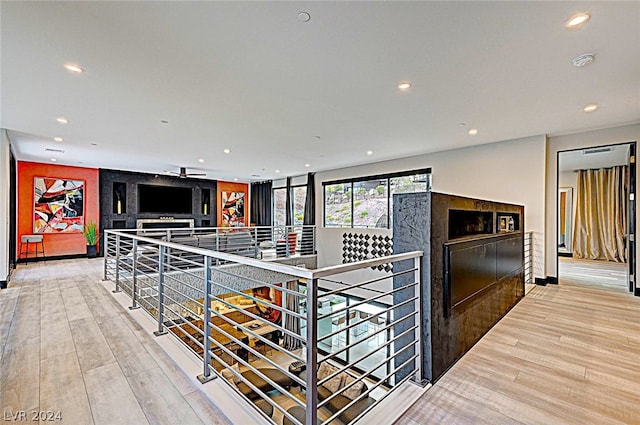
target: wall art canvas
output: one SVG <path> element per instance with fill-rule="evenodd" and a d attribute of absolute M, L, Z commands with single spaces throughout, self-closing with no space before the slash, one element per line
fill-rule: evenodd
<path fill-rule="evenodd" d="M 241 227 L 245 226 L 245 192 L 228 192 L 222 191 L 222 227 Z"/>
<path fill-rule="evenodd" d="M 71 180 L 43 177 L 34 177 L 34 233 L 82 233 L 84 229 L 84 194 L 85 182 L 80 180 Z"/>

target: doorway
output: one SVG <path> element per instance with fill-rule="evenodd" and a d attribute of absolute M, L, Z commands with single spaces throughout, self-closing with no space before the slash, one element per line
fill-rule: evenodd
<path fill-rule="evenodd" d="M 636 218 L 635 199 L 635 185 L 636 173 L 635 160 L 636 142 L 593 147 L 558 152 L 557 171 L 557 258 L 559 282 L 599 287 L 617 291 L 630 291 L 640 296 L 635 286 L 635 222 Z"/>

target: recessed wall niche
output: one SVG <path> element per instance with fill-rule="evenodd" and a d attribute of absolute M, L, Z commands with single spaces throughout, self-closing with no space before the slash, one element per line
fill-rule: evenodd
<path fill-rule="evenodd" d="M 205 188 L 206 189 L 202 189 L 201 206 L 201 214 L 208 216 L 211 212 L 211 192 L 210 190 Z"/>
<path fill-rule="evenodd" d="M 126 183 L 120 182 L 113 182 L 112 199 L 112 214 L 126 214 L 126 199 L 127 195 L 126 188 Z"/>

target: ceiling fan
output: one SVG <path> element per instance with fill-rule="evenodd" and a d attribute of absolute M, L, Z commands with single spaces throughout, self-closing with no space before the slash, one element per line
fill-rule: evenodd
<path fill-rule="evenodd" d="M 180 171 L 179 173 L 172 171 L 166 171 L 170 174 L 175 175 L 181 178 L 185 178 L 195 176 L 206 176 L 206 173 L 187 173 L 187 171 L 186 167 L 180 167 Z"/>

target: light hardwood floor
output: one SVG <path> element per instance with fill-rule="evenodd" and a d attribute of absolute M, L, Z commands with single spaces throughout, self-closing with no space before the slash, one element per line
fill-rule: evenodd
<path fill-rule="evenodd" d="M 65 424 L 225 424 L 229 422 L 184 375 L 150 337 L 113 298 L 100 282 L 101 260 L 65 260 L 19 266 L 9 289 L 0 291 L 0 406 L 3 415 L 19 411 L 44 410 L 61 411 Z M 397 424 L 640 424 L 640 348 L 640 300 L 619 286 L 572 278 L 568 275 L 559 284 L 533 288 L 525 298 L 399 420 Z"/>
<path fill-rule="evenodd" d="M 623 281 L 616 286 L 613 279 L 605 279 L 605 284 L 598 276 L 611 276 L 606 270 L 595 273 L 591 271 L 580 270 L 577 276 L 565 273 L 559 284 L 536 287 L 501 321 L 429 390 L 412 407 L 397 423 L 410 425 L 447 424 L 582 424 L 640 424 L 640 340 L 640 299 L 627 292 Z M 619 275 L 619 265 L 604 265 Z"/>
<path fill-rule="evenodd" d="M 628 291 L 628 264 L 612 262 L 608 261 L 576 259 L 568 257 L 559 257 L 558 262 L 559 278 L 566 284 L 573 284 L 591 287 L 597 287 L 605 289 L 616 290 L 624 292 Z"/>
<path fill-rule="evenodd" d="M 33 423 L 31 412 L 43 411 L 60 412 L 62 420 L 40 421 L 41 424 L 58 423 L 74 425 L 164 424 L 229 424 L 228 420 L 184 374 L 155 342 L 112 297 L 100 282 L 102 260 L 81 259 L 32 263 L 18 266 L 8 289 L 0 290 L 0 411 L 4 421 L 23 410 L 27 413 L 26 420 L 14 420 L 8 422 Z"/>

